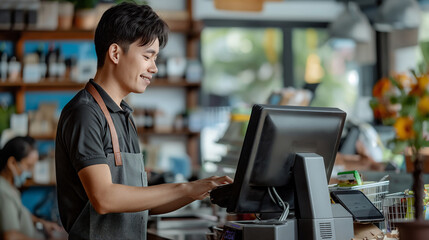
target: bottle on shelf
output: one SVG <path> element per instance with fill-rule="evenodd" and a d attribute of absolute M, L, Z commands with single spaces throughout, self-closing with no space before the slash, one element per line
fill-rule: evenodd
<path fill-rule="evenodd" d="M 4 51 L 2 51 L 0 55 L 0 80 L 3 82 L 7 80 L 8 64 L 7 57 L 7 53 Z"/>
<path fill-rule="evenodd" d="M 8 80 L 12 82 L 14 82 L 18 81 L 20 76 L 21 70 L 21 63 L 18 61 L 17 60 L 15 56 L 13 56 L 10 61 L 8 65 L 8 76 L 9 76 Z"/>
<path fill-rule="evenodd" d="M 155 109 L 153 108 L 146 108 L 144 112 L 144 128 L 147 129 L 152 129 L 154 128 L 155 114 Z"/>
<path fill-rule="evenodd" d="M 59 54 L 57 58 L 57 76 L 59 81 L 64 81 L 66 72 L 66 67 L 65 60 L 61 53 L 59 51 Z"/>
<path fill-rule="evenodd" d="M 47 75 L 46 77 L 50 80 L 54 80 L 54 79 L 56 76 L 57 69 L 56 66 L 56 55 L 54 42 L 49 45 L 49 49 L 47 54 L 46 55 L 46 62 L 45 60 L 47 67 Z"/>
<path fill-rule="evenodd" d="M 36 52 L 38 54 L 39 58 L 39 63 L 38 63 L 40 71 L 40 79 L 45 79 L 46 77 L 47 71 L 47 67 L 45 59 L 46 59 L 46 55 L 44 50 L 44 46 L 43 44 L 39 44 L 39 46 Z"/>
<path fill-rule="evenodd" d="M 77 60 L 75 56 L 71 56 L 71 57 L 66 59 L 65 62 L 66 70 L 64 78 L 67 80 L 74 81 L 76 81 L 78 76 L 77 67 Z"/>
<path fill-rule="evenodd" d="M 167 73 L 166 60 L 162 55 L 159 55 L 156 62 L 157 62 L 158 73 L 157 71 L 156 76 L 158 78 L 165 78 L 167 77 Z"/>
<path fill-rule="evenodd" d="M 191 83 L 195 83 L 200 82 L 203 74 L 203 69 L 201 64 L 199 60 L 195 59 L 189 59 L 188 62 L 186 69 L 186 81 Z"/>
<path fill-rule="evenodd" d="M 178 57 L 169 57 L 166 64 L 167 69 L 167 73 L 169 81 L 174 82 L 178 82 L 184 77 L 186 69 L 187 61 L 185 57 L 181 56 L 176 56 Z"/>

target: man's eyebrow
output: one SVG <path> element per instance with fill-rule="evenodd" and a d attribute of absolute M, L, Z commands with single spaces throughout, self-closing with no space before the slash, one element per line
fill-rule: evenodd
<path fill-rule="evenodd" d="M 152 49 L 149 49 L 145 50 L 145 53 L 156 54 L 157 54 L 157 51 L 156 51 Z"/>

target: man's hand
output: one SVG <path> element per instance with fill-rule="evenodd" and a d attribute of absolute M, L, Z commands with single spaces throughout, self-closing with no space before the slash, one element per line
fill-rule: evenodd
<path fill-rule="evenodd" d="M 209 196 L 211 190 L 216 187 L 220 185 L 225 184 L 232 183 L 233 181 L 230 177 L 226 176 L 221 177 L 215 176 L 211 177 L 194 181 L 193 182 L 189 182 L 189 188 L 188 190 L 190 195 L 189 196 L 194 200 L 201 200 Z"/>

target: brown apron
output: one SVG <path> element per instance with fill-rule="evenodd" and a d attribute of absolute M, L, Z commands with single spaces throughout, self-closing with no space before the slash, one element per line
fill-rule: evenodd
<path fill-rule="evenodd" d="M 148 211 L 144 211 L 131 213 L 111 213 L 103 215 L 97 214 L 89 200 L 88 202 L 73 225 L 69 233 L 69 239 L 116 239 L 137 239 L 146 240 L 147 228 Z M 107 120 L 111 134 L 114 153 L 108 155 L 106 160 L 111 172 L 113 183 L 132 186 L 147 187 L 147 177 L 144 168 L 143 157 L 141 153 L 132 153 L 120 152 L 118 138 L 114 124 L 103 100 L 93 85 L 89 82 L 85 88 L 95 99 L 102 110 Z"/>

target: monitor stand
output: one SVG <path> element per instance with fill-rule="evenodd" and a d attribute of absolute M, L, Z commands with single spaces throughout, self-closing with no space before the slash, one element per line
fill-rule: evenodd
<path fill-rule="evenodd" d="M 294 174 L 296 194 L 295 207 L 295 213 L 298 220 L 298 231 L 299 239 L 324 240 L 347 239 L 352 239 L 354 235 L 352 216 L 341 206 L 334 206 L 331 204 L 326 175 L 323 157 L 313 153 L 297 153 L 294 166 Z"/>
<path fill-rule="evenodd" d="M 229 236 L 226 239 L 258 240 L 262 239 L 273 240 L 296 240 L 300 239 L 317 240 L 351 239 L 354 237 L 352 216 L 339 204 L 331 205 L 323 157 L 313 153 L 297 153 L 295 158 L 294 175 L 296 192 L 295 209 L 296 218 L 288 219 L 282 222 L 262 221 L 234 221 L 225 223 L 223 236 Z"/>

